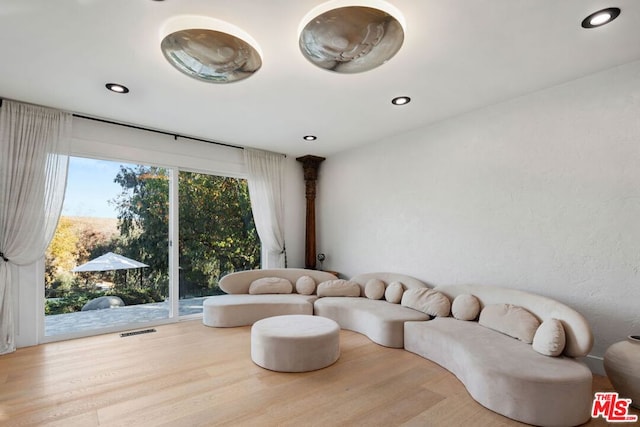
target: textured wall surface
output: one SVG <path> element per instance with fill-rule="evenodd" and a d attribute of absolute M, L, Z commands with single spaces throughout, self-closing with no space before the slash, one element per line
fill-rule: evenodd
<path fill-rule="evenodd" d="M 349 275 L 374 271 L 391 271 L 411 274 L 433 285 L 466 283 L 487 284 L 517 288 L 556 298 L 583 313 L 592 326 L 596 339 L 592 355 L 601 358 L 609 345 L 640 329 L 640 61 L 509 101 L 328 158 L 320 170 L 318 213 L 319 251 L 328 254 L 324 267 Z M 430 100 L 415 99 L 407 108 L 419 108 Z"/>

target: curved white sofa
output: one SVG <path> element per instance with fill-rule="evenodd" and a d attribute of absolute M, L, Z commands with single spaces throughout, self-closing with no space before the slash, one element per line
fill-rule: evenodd
<path fill-rule="evenodd" d="M 369 273 L 359 275 L 349 279 L 359 284 L 361 290 L 360 297 L 326 297 L 318 298 L 314 303 L 314 314 L 329 318 L 337 322 L 341 328 L 354 331 L 365 335 L 374 342 L 387 347 L 398 348 L 404 348 L 404 325 L 406 321 L 419 321 L 430 320 L 430 315 L 396 304 L 389 303 L 384 300 L 374 300 L 364 297 L 366 283 L 371 279 L 380 279 L 387 285 L 395 281 L 401 282 L 405 289 L 426 288 L 426 284 L 412 277 L 406 275 L 390 273 Z"/>
<path fill-rule="evenodd" d="M 452 303 L 457 295 L 470 294 L 477 297 L 482 307 L 492 304 L 510 304 L 523 307 L 542 321 L 554 318 L 561 321 L 567 339 L 562 356 L 552 357 L 539 354 L 528 344 L 481 325 L 476 321 L 464 321 L 449 317 L 437 317 L 429 320 L 431 316 L 410 308 L 380 300 L 371 300 L 364 296 L 365 285 L 371 279 L 379 279 L 387 284 L 398 280 L 408 289 L 429 287 L 424 283 L 407 275 L 388 273 L 371 273 L 358 275 L 352 278 L 361 288 L 361 297 L 322 297 L 293 294 L 280 295 L 249 295 L 248 290 L 252 281 L 262 277 L 284 277 L 293 283 L 304 274 L 313 277 L 317 284 L 337 278 L 330 273 L 301 269 L 274 269 L 234 273 L 222 279 L 219 285 L 230 295 L 211 297 L 205 301 L 203 322 L 209 326 L 236 326 L 249 325 L 262 318 L 285 314 L 314 314 L 333 319 L 343 328 L 362 333 L 378 344 L 405 349 L 437 363 L 451 372 L 463 383 L 472 397 L 486 408 L 512 419 L 535 425 L 550 426 L 569 426 L 582 424 L 589 420 L 592 401 L 592 373 L 579 359 L 588 354 L 593 345 L 593 335 L 585 318 L 573 309 L 553 299 L 517 290 L 481 285 L 451 285 L 434 288 L 448 297 Z"/>
<path fill-rule="evenodd" d="M 434 288 L 449 297 L 451 301 L 460 294 L 472 294 L 478 298 L 482 306 L 505 303 L 524 307 L 542 321 L 553 318 L 560 320 L 564 327 L 566 344 L 563 355 L 554 358 L 537 353 L 531 345 L 485 327 L 474 321 L 458 320 L 452 317 L 436 318 L 426 322 L 406 322 L 405 327 L 405 349 L 437 363 L 453 373 L 465 386 L 472 397 L 485 407 L 510 418 L 529 424 L 548 426 L 570 426 L 582 424 L 589 420 L 592 401 L 592 372 L 578 358 L 587 355 L 593 344 L 593 335 L 585 318 L 569 307 L 549 298 L 516 290 L 488 286 L 453 285 Z"/>
<path fill-rule="evenodd" d="M 257 321 L 272 316 L 292 314 L 313 314 L 313 303 L 318 297 L 314 295 L 286 294 L 273 294 L 249 295 L 249 288 L 252 282 L 260 278 L 271 277 L 279 277 L 287 279 L 294 284 L 301 276 L 311 276 L 317 283 L 338 278 L 334 274 L 322 271 L 290 268 L 292 269 L 271 269 L 242 271 L 229 274 L 220 279 L 219 286 L 227 295 L 214 296 L 206 299 L 203 304 L 203 323 L 208 326 L 215 327 L 234 327 L 251 325 Z"/>

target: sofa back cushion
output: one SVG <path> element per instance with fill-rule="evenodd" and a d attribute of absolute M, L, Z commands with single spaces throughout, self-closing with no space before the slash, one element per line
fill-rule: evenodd
<path fill-rule="evenodd" d="M 443 317 L 449 316 L 451 304 L 448 298 L 443 294 L 428 288 L 418 289 L 407 289 L 403 294 L 401 302 L 401 305 L 423 312 L 432 316 Z"/>
<path fill-rule="evenodd" d="M 435 288 L 444 293 L 452 299 L 461 294 L 471 294 L 477 297 L 483 307 L 490 304 L 505 303 L 521 306 L 529 311 L 542 321 L 552 318 L 560 320 L 565 327 L 566 346 L 562 354 L 572 357 L 584 357 L 592 350 L 594 339 L 590 325 L 582 315 L 572 308 L 558 301 L 551 298 L 520 290 L 496 286 L 467 284 L 463 285 L 443 285 Z"/>
<path fill-rule="evenodd" d="M 544 320 L 537 330 L 534 336 L 532 346 L 535 351 L 544 355 L 553 356 L 559 356 L 564 349 L 566 341 L 564 328 L 561 322 L 557 319 L 551 319 Z"/>
<path fill-rule="evenodd" d="M 365 291 L 366 283 L 371 279 L 377 279 L 383 281 L 387 286 L 393 282 L 399 282 L 404 285 L 404 289 L 421 288 L 428 288 L 427 284 L 416 278 L 404 274 L 384 272 L 378 272 L 374 273 L 367 273 L 356 275 L 349 280 L 358 283 L 361 289 L 361 295 L 365 295 Z"/>
<path fill-rule="evenodd" d="M 532 343 L 534 335 L 540 324 L 540 322 L 534 315 L 524 308 L 510 304 L 492 304 L 484 307 L 480 313 L 479 324 L 486 327 L 500 332 L 529 344 Z"/>
<path fill-rule="evenodd" d="M 381 299 L 384 295 L 385 291 L 385 284 L 382 280 L 378 279 L 371 279 L 367 281 L 365 286 L 365 290 L 364 294 L 367 298 L 377 300 Z"/>
<path fill-rule="evenodd" d="M 317 288 L 317 297 L 360 297 L 360 288 L 357 283 L 342 279 L 338 279 L 336 280 L 331 280 L 320 283 Z"/>
<path fill-rule="evenodd" d="M 287 279 L 276 277 L 264 277 L 253 281 L 250 285 L 249 294 L 255 295 L 262 294 L 290 294 L 293 289 L 292 283 Z"/>
<path fill-rule="evenodd" d="M 335 275 L 325 271 L 296 268 L 275 268 L 277 269 L 251 270 L 241 271 L 228 274 L 222 277 L 219 282 L 219 286 L 226 294 L 248 294 L 250 285 L 255 280 L 264 277 L 278 277 L 288 279 L 291 283 L 295 283 L 301 276 L 310 276 L 318 283 L 328 280 L 337 279 Z"/>
<path fill-rule="evenodd" d="M 405 290 L 404 286 L 401 282 L 397 281 L 392 281 L 387 287 L 385 291 L 385 295 L 384 296 L 386 301 L 391 303 L 398 304 L 401 302 L 403 294 Z"/>
<path fill-rule="evenodd" d="M 295 283 L 295 289 L 296 293 L 303 295 L 311 295 L 315 292 L 316 286 L 316 281 L 311 277 L 307 275 L 299 277 Z"/>
<path fill-rule="evenodd" d="M 474 296 L 470 294 L 462 294 L 455 297 L 453 301 L 451 309 L 453 317 L 459 320 L 470 321 L 474 320 L 478 317 L 481 308 L 479 300 Z"/>

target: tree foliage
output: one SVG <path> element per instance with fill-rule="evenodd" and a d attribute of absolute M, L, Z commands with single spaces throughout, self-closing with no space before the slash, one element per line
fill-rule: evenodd
<path fill-rule="evenodd" d="M 118 212 L 120 239 L 118 243 L 118 253 L 125 256 L 149 265 L 145 272 L 147 276 L 147 284 L 158 290 L 164 295 L 168 295 L 169 225 L 169 177 L 165 169 L 138 165 L 134 168 L 120 165 L 120 171 L 113 180 L 121 186 L 122 190 L 117 198 L 113 200 Z"/>
<path fill-rule="evenodd" d="M 51 286 L 55 280 L 65 275 L 70 275 L 71 270 L 75 267 L 78 257 L 79 238 L 74 231 L 72 222 L 68 218 L 62 217 L 59 221 L 53 238 L 46 251 L 45 256 L 45 284 Z"/>
<path fill-rule="evenodd" d="M 54 238 L 47 251 L 45 286 L 47 297 L 60 297 L 62 301 L 50 301 L 47 310 L 48 314 L 77 310 L 85 302 L 86 296 L 98 292 L 94 284 L 106 279 L 114 283 L 115 288 L 101 294 L 113 294 L 139 302 L 161 301 L 168 296 L 169 276 L 169 196 L 170 178 L 167 170 L 158 167 L 122 165 L 114 180 L 121 188 L 119 195 L 111 201 L 118 211 L 118 232 L 114 233 L 93 223 L 64 217 L 60 219 Z M 179 250 L 179 265 L 180 297 L 203 296 L 221 292 L 217 286 L 219 277 L 230 272 L 258 268 L 260 264 L 260 242 L 254 225 L 246 180 L 198 173 L 179 172 L 179 239 L 176 243 Z M 150 267 L 134 272 L 123 270 L 118 271 L 71 273 L 71 269 L 108 252 L 114 252 L 145 263 Z"/>
<path fill-rule="evenodd" d="M 217 287 L 219 277 L 230 272 L 255 268 L 260 266 L 260 244 L 253 220 L 246 181 L 241 179 L 186 172 L 179 172 L 179 234 L 180 296 L 208 295 Z M 168 242 L 169 220 L 169 177 L 166 169 L 138 165 L 134 168 L 122 166 L 114 181 L 122 186 L 122 191 L 115 201 L 118 212 L 122 254 L 150 265 L 148 272 L 151 283 L 158 287 L 166 286 L 168 282 L 168 270 L 169 248 Z"/>

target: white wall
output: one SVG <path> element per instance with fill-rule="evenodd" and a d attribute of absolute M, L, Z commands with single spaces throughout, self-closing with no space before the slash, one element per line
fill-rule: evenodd
<path fill-rule="evenodd" d="M 640 329 L 640 61 L 477 111 L 371 145 L 329 157 L 321 166 L 318 203 L 319 251 L 327 254 L 326 268 L 339 271 L 347 276 L 371 271 L 393 271 L 411 274 L 433 285 L 464 283 L 500 285 L 535 292 L 567 303 L 585 315 L 593 328 L 596 340 L 592 355 L 601 357 L 609 345 Z M 419 108 L 430 101 L 417 99 L 404 108 Z"/>
<path fill-rule="evenodd" d="M 93 157 L 100 159 L 129 161 L 168 167 L 177 167 L 193 171 L 239 177 L 246 176 L 242 150 L 180 138 L 176 140 L 170 136 L 108 124 L 80 118 L 74 118 L 71 154 L 75 156 Z M 16 342 L 18 347 L 37 344 L 41 338 L 42 329 L 40 325 L 43 321 L 44 273 L 43 263 L 40 261 L 31 266 L 19 268 L 19 290 L 14 297 L 17 301 L 18 319 Z M 304 267 L 305 205 L 302 166 L 291 157 L 287 157 L 285 164 L 285 235 L 288 257 L 288 266 L 293 267 Z"/>

